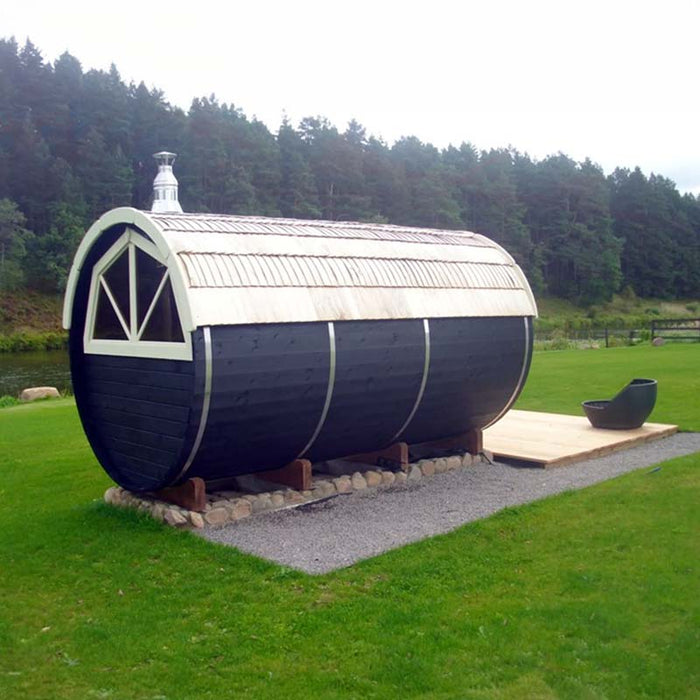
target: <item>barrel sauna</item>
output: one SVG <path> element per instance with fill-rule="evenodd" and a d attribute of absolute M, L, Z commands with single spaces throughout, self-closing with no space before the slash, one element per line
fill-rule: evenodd
<path fill-rule="evenodd" d="M 67 285 L 63 322 L 69 330 L 69 349 L 76 403 L 88 439 L 101 465 L 115 482 L 132 491 L 154 491 L 196 476 L 209 481 L 281 467 L 298 458 L 318 461 L 379 449 L 395 442 L 418 443 L 456 436 L 494 423 L 510 408 L 521 390 L 530 366 L 535 301 L 522 271 L 503 248 L 477 233 L 431 230 L 367 223 L 306 221 L 117 208 L 103 215 L 88 231 L 77 252 Z"/>

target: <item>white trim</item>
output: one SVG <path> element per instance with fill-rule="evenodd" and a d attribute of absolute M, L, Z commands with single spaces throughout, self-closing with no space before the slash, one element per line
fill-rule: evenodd
<path fill-rule="evenodd" d="M 522 388 L 525 378 L 526 371 L 528 366 L 529 342 L 529 334 L 528 317 L 523 318 L 524 324 L 524 350 L 521 371 L 518 381 L 509 399 L 499 414 L 491 421 L 480 430 L 485 430 L 497 422 L 510 410 Z"/>
<path fill-rule="evenodd" d="M 136 285 L 136 245 L 128 245 L 129 304 L 130 308 L 130 330 L 128 336 L 130 340 L 136 336 L 137 326 L 137 308 Z M 130 232 L 129 239 L 130 244 L 133 238 Z"/>
<path fill-rule="evenodd" d="M 84 263 L 92 248 L 103 233 L 109 228 L 122 225 L 131 226 L 144 233 L 153 243 L 145 239 L 141 240 L 143 250 L 167 265 L 170 272 L 172 287 L 184 335 L 195 329 L 188 296 L 186 279 L 182 265 L 177 259 L 158 224 L 146 213 L 130 207 L 122 207 L 111 210 L 98 219 L 87 231 L 76 252 L 67 283 L 63 307 L 62 324 L 65 329 L 70 329 L 77 286 Z M 157 250 L 157 254 L 153 256 L 152 249 Z"/>
<path fill-rule="evenodd" d="M 134 229 L 128 227 L 125 232 L 93 266 L 83 338 L 84 353 L 89 354 L 103 354 L 133 357 L 146 357 L 192 361 L 192 353 L 191 334 L 182 327 L 179 301 L 175 298 L 176 310 L 183 337 L 183 342 L 141 341 L 141 337 L 168 279 L 172 280 L 170 268 L 157 247 L 152 244 Z M 139 329 L 137 309 L 136 260 L 136 247 L 166 267 L 143 322 Z M 103 275 L 126 249 L 128 253 L 129 297 L 130 322 L 128 326 Z M 113 339 L 97 339 L 93 337 L 96 319 L 99 291 L 103 287 L 128 339 L 123 340 Z"/>
<path fill-rule="evenodd" d="M 204 347 L 205 369 L 204 393 L 201 416 L 197 434 L 191 451 L 182 469 L 174 481 L 175 482 L 179 481 L 186 474 L 195 458 L 200 447 L 207 424 L 210 405 L 213 373 L 213 359 L 212 354 L 211 331 L 210 327 L 203 327 L 203 333 Z"/>
<path fill-rule="evenodd" d="M 321 431 L 327 417 L 331 403 L 334 388 L 336 372 L 336 346 L 334 326 L 333 322 L 328 322 L 329 348 L 329 372 L 326 397 L 324 405 L 317 425 L 311 437 L 296 459 L 300 459 L 303 455 L 307 453 L 314 443 Z"/>
<path fill-rule="evenodd" d="M 106 280 L 102 275 L 98 279 L 99 287 L 96 292 L 96 297 L 94 300 L 94 307 L 97 308 L 99 300 L 99 288 L 104 289 L 105 292 L 110 302 L 124 332 L 125 339 L 129 338 L 131 334 L 117 302 Z M 93 316 L 94 318 L 96 315 L 96 309 Z"/>
<path fill-rule="evenodd" d="M 416 400 L 412 409 L 404 423 L 391 440 L 390 443 L 395 443 L 408 427 L 418 409 L 423 397 L 427 382 L 429 372 L 431 352 L 430 333 L 429 319 L 423 319 L 425 349 L 423 375 Z"/>
<path fill-rule="evenodd" d="M 166 282 L 169 278 L 168 270 L 166 269 L 156 290 L 152 299 L 149 307 L 139 330 L 137 329 L 136 339 L 140 342 L 143 333 L 149 321 L 153 311 L 159 299 Z"/>

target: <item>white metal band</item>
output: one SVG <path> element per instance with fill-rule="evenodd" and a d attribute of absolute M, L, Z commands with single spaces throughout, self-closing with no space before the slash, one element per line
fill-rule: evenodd
<path fill-rule="evenodd" d="M 211 398 L 212 380 L 213 369 L 212 368 L 212 354 L 211 331 L 210 327 L 204 327 L 203 332 L 205 364 L 204 393 L 201 416 L 198 431 L 190 454 L 181 471 L 178 475 L 175 481 L 182 479 L 189 469 L 195 458 L 202 441 L 207 424 Z"/>
<path fill-rule="evenodd" d="M 412 409 L 403 425 L 393 437 L 390 442 L 394 444 L 398 439 L 407 428 L 414 416 L 422 400 L 426 386 L 429 372 L 431 349 L 429 319 L 423 319 L 424 335 L 425 349 L 424 366 L 422 379 L 416 400 Z"/>
<path fill-rule="evenodd" d="M 334 326 L 333 322 L 328 322 L 329 346 L 330 359 L 329 368 L 329 373 L 325 403 L 318 423 L 314 432 L 306 445 L 301 451 L 297 457 L 298 459 L 308 452 L 316 440 L 321 431 L 327 417 L 331 402 L 334 388 L 336 371 L 336 347 Z"/>
<path fill-rule="evenodd" d="M 500 413 L 495 418 L 482 428 L 483 431 L 497 422 L 508 412 L 518 396 L 520 392 L 525 379 L 526 370 L 528 365 L 529 341 L 529 335 L 528 317 L 524 317 L 524 349 L 521 372 L 517 384 L 508 401 Z"/>

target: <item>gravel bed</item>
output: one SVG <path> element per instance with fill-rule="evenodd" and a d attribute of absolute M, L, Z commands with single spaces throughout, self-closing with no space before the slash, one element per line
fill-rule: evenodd
<path fill-rule="evenodd" d="M 512 466 L 500 463 L 484 464 L 445 473 L 397 487 L 372 489 L 334 497 L 279 511 L 266 513 L 220 528 L 207 528 L 198 532 L 200 536 L 311 574 L 320 574 L 344 567 L 394 548 L 454 529 L 465 523 L 486 517 L 506 507 L 527 503 L 564 491 L 582 488 L 639 468 L 650 467 L 671 458 L 700 451 L 700 433 L 680 433 L 667 438 L 603 457 L 549 470 Z"/>

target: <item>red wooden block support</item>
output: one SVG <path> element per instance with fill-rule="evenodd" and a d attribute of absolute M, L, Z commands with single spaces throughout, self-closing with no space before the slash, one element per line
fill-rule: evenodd
<path fill-rule="evenodd" d="M 400 468 L 407 471 L 409 462 L 409 455 L 408 444 L 403 442 L 399 442 L 377 451 L 352 455 L 344 458 L 346 461 L 364 463 L 392 469 Z"/>
<path fill-rule="evenodd" d="M 260 472 L 255 475 L 263 480 L 282 484 L 298 490 L 311 490 L 312 486 L 312 474 L 311 461 L 304 459 L 297 459 L 284 467 L 277 469 Z"/>
<path fill-rule="evenodd" d="M 483 452 L 483 431 L 480 429 L 474 429 L 464 434 L 428 443 L 438 448 L 465 450 L 471 454 L 476 455 Z"/>
<path fill-rule="evenodd" d="M 205 483 L 200 477 L 194 477 L 179 485 L 165 488 L 153 494 L 159 499 L 180 506 L 192 511 L 197 511 L 201 512 L 205 510 L 206 502 L 206 492 Z"/>

